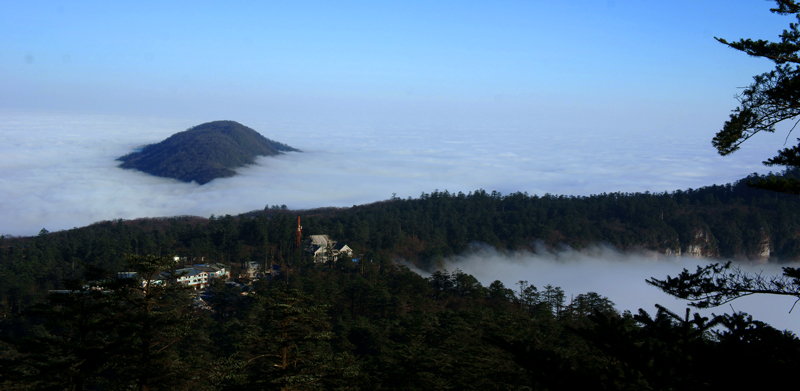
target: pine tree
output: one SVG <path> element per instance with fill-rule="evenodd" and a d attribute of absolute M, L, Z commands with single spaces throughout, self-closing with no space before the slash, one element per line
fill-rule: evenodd
<path fill-rule="evenodd" d="M 146 256 L 127 256 L 128 266 L 137 273 L 138 279 L 118 280 L 111 292 L 113 302 L 112 315 L 116 320 L 118 327 L 116 331 L 120 340 L 120 349 L 115 358 L 118 370 L 115 376 L 123 383 L 133 385 L 140 391 L 172 388 L 186 381 L 180 375 L 191 369 L 185 367 L 178 350 L 179 343 L 198 331 L 193 325 L 195 321 L 192 315 L 191 297 L 185 286 L 165 277 L 174 267 L 173 257 Z"/>
<path fill-rule="evenodd" d="M 262 289 L 257 292 L 257 303 L 252 306 L 246 321 L 248 325 L 240 345 L 247 374 L 246 388 L 259 389 L 302 390 L 324 388 L 357 375 L 357 368 L 348 354 L 333 352 L 328 341 L 333 337 L 326 306 L 315 304 L 309 295 L 281 284 L 271 289 Z"/>
<path fill-rule="evenodd" d="M 38 304 L 24 314 L 27 319 L 35 323 L 41 322 L 40 326 L 31 331 L 31 335 L 20 338 L 5 338 L 6 348 L 15 353 L 15 358 L 3 363 L 5 377 L 8 382 L 3 384 L 3 388 L 11 389 L 14 384 L 37 389 L 59 389 L 79 391 L 95 387 L 102 382 L 101 377 L 107 372 L 114 370 L 114 366 L 108 358 L 119 348 L 119 341 L 113 331 L 116 326 L 114 320 L 108 315 L 111 304 L 109 297 L 99 286 L 89 286 L 82 280 L 66 281 L 67 290 L 50 294 L 46 303 Z"/>
<path fill-rule="evenodd" d="M 794 0 L 775 0 L 777 6 L 769 10 L 780 15 L 794 15 L 799 23 L 790 23 L 789 28 L 780 35 L 780 42 L 747 39 L 731 42 L 721 38 L 715 38 L 727 46 L 755 57 L 768 59 L 775 63 L 775 69 L 754 77 L 754 82 L 738 96 L 740 105 L 731 113 L 730 118 L 712 140 L 712 144 L 722 156 L 735 152 L 746 141 L 759 132 L 774 132 L 777 124 L 786 120 L 797 121 L 791 130 L 800 122 L 800 25 L 800 5 Z M 782 276 L 765 277 L 744 272 L 737 268 L 731 268 L 729 263 L 723 266 L 716 264 L 700 267 L 693 274 L 685 269 L 678 277 L 661 280 L 651 278 L 647 282 L 676 297 L 693 300 L 692 305 L 703 308 L 723 304 L 739 297 L 759 293 L 796 296 L 800 302 L 800 268 L 784 267 Z M 787 175 L 755 179 L 748 184 L 754 187 L 793 194 L 800 194 L 800 179 Z M 800 168 L 800 137 L 797 146 L 778 151 L 778 155 L 763 162 L 768 166 L 782 166 L 792 169 Z"/>
<path fill-rule="evenodd" d="M 739 149 L 741 144 L 759 132 L 774 132 L 777 124 L 786 120 L 796 121 L 800 116 L 800 58 L 797 54 L 800 50 L 800 31 L 798 23 L 790 23 L 789 28 L 781 33 L 779 42 L 747 39 L 731 42 L 721 38 L 715 38 L 729 47 L 755 57 L 768 59 L 775 63 L 775 69 L 754 77 L 754 82 L 737 97 L 740 104 L 731 114 L 730 118 L 712 140 L 712 144 L 721 155 L 727 155 Z M 754 186 L 771 190 L 796 194 L 800 194 L 800 180 L 791 178 L 780 178 L 774 177 L 753 182 Z M 800 138 L 797 146 L 780 150 L 776 156 L 765 161 L 765 165 L 792 168 L 800 168 Z M 800 23 L 800 5 L 794 0 L 776 0 L 776 7 L 770 10 L 778 15 L 793 15 Z"/>

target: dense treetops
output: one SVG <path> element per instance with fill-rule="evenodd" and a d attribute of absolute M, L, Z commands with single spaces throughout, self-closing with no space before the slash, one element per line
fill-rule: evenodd
<path fill-rule="evenodd" d="M 415 199 L 396 198 L 351 208 L 290 211 L 278 206 L 238 216 L 182 217 L 100 222 L 87 227 L 23 238 L 0 237 L 0 389 L 108 389 L 136 387 L 221 390 L 244 389 L 502 389 L 701 389 L 776 388 L 800 361 L 800 341 L 793 333 L 774 329 L 739 312 L 710 319 L 674 314 L 659 306 L 657 313 L 620 314 L 600 291 L 567 297 L 562 289 L 549 285 L 536 287 L 523 280 L 508 287 L 498 280 L 485 287 L 469 274 L 437 270 L 427 279 L 393 262 L 397 257 L 433 271 L 443 257 L 468 251 L 472 243 L 483 243 L 502 249 L 523 249 L 567 245 L 577 249 L 600 242 L 625 250 L 706 247 L 706 253 L 728 258 L 749 257 L 767 237 L 773 250 L 771 260 L 796 260 L 800 251 L 800 198 L 751 188 L 745 183 L 765 177 L 753 176 L 734 184 L 668 193 L 614 193 L 581 197 L 476 191 L 467 194 L 435 191 Z M 126 287 L 114 287 L 113 272 L 140 268 L 177 255 L 195 262 L 226 262 L 236 277 L 245 261 L 276 263 L 284 273 L 274 279 L 263 278 L 247 288 L 217 283 L 205 296 L 213 311 L 199 310 L 189 304 L 194 294 L 129 295 Z M 301 215 L 304 235 L 327 234 L 355 249 L 359 261 L 342 258 L 332 264 L 317 264 L 295 246 L 296 215 Z M 46 295 L 52 289 L 77 291 L 71 295 Z M 86 289 L 102 282 L 108 293 Z"/>
<path fill-rule="evenodd" d="M 619 313 L 610 300 L 594 291 L 568 298 L 560 288 L 548 285 L 538 288 L 524 280 L 508 287 L 498 280 L 485 287 L 472 276 L 461 271 L 435 271 L 428 279 L 386 260 L 362 261 L 311 265 L 271 278 L 262 278 L 245 287 L 215 279 L 210 289 L 200 295 L 177 284 L 139 286 L 132 280 L 96 279 L 104 274 L 98 269 L 86 280 L 66 280 L 69 293 L 52 293 L 46 300 L 18 315 L 0 317 L 0 388 L 11 390 L 266 390 L 701 390 L 778 389 L 788 383 L 800 361 L 800 340 L 791 332 L 777 330 L 740 312 L 707 318 L 687 312 L 684 317 L 657 305 L 657 312 Z M 171 263 L 171 257 L 127 256 L 127 266 L 145 275 Z M 205 299 L 204 310 L 192 304 Z"/>
<path fill-rule="evenodd" d="M 201 185 L 217 178 L 231 177 L 237 173 L 233 169 L 253 163 L 256 156 L 273 156 L 286 151 L 300 151 L 287 145 L 267 139 L 254 130 L 234 121 L 214 121 L 199 125 L 173 135 L 159 143 L 147 145 L 140 151 L 133 152 L 116 160 L 122 161 L 121 168 L 136 169 L 157 176 L 173 178 L 187 182 L 195 181 Z"/>
<path fill-rule="evenodd" d="M 422 194 L 418 199 L 391 199 L 357 207 L 291 211 L 276 206 L 238 216 L 203 217 L 179 217 L 100 222 L 87 227 L 51 233 L 43 229 L 38 236 L 25 238 L 0 237 L 0 313 L 15 313 L 39 300 L 48 289 L 63 289 L 62 279 L 81 277 L 88 266 L 121 271 L 126 254 L 175 255 L 240 266 L 243 262 L 305 263 L 309 260 L 296 259 L 295 234 L 298 214 L 302 217 L 303 235 L 327 234 L 337 241 L 348 244 L 358 255 L 370 259 L 403 259 L 421 268 L 435 268 L 443 258 L 467 252 L 476 244 L 488 245 L 501 250 L 530 251 L 567 246 L 579 250 L 601 243 L 625 251 L 649 250 L 673 254 L 697 251 L 692 255 L 730 259 L 764 259 L 762 250 L 768 242 L 770 262 L 800 260 L 800 210 L 797 196 L 747 187 L 748 181 L 766 177 L 752 176 L 736 183 L 664 193 L 610 193 L 583 197 L 514 193 L 506 195 L 480 190 L 467 194 L 436 191 Z M 793 172 L 778 177 L 795 177 Z"/>

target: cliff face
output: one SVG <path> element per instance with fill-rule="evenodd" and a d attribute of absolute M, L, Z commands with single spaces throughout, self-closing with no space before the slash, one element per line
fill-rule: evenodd
<path fill-rule="evenodd" d="M 669 256 L 674 256 L 678 257 L 682 256 L 698 258 L 711 258 L 720 256 L 716 243 L 711 234 L 706 230 L 702 228 L 695 228 L 692 233 L 690 241 L 681 245 L 679 237 L 664 241 L 654 250 Z"/>
<path fill-rule="evenodd" d="M 660 252 L 668 256 L 681 256 L 699 258 L 720 258 L 721 256 L 718 246 L 712 235 L 705 229 L 701 228 L 695 228 L 690 242 L 683 245 L 680 244 L 677 238 L 671 241 L 663 242 L 656 251 Z M 767 263 L 772 255 L 773 249 L 772 241 L 766 228 L 759 228 L 758 243 L 747 248 L 751 250 L 745 250 L 732 254 L 730 258 L 750 261 L 762 264 Z"/>
<path fill-rule="evenodd" d="M 719 257 L 719 252 L 716 246 L 713 242 L 709 233 L 705 229 L 697 228 L 694 233 L 692 242 L 685 246 L 682 252 L 684 256 L 699 258 Z"/>
<path fill-rule="evenodd" d="M 755 253 L 751 254 L 750 258 L 758 263 L 767 263 L 770 257 L 772 250 L 772 243 L 766 229 L 762 227 L 760 230 L 760 240 Z"/>

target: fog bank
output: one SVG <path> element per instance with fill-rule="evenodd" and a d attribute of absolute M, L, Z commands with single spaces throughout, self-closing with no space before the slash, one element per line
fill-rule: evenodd
<path fill-rule="evenodd" d="M 479 247 L 464 255 L 446 259 L 443 266 L 450 271 L 457 269 L 474 276 L 485 286 L 496 280 L 502 281 L 507 288 L 519 291 L 518 282 L 523 279 L 541 290 L 547 284 L 560 287 L 565 291 L 567 304 L 571 297 L 593 291 L 609 298 L 620 311 L 629 310 L 636 314 L 641 307 L 653 317 L 656 311 L 655 304 L 659 304 L 682 316 L 689 302 L 667 295 L 644 281 L 649 278 L 665 279 L 668 275 L 674 277 L 685 268 L 692 271 L 699 265 L 710 264 L 706 260 L 684 257 L 669 257 L 654 253 L 625 253 L 606 246 L 596 246 L 584 251 L 565 249 L 554 251 L 539 249 L 536 253 L 524 252 L 506 253 L 497 251 L 489 247 Z M 727 305 L 700 311 L 705 316 L 742 311 L 779 329 L 800 330 L 800 308 L 788 313 L 796 299 L 772 295 L 754 295 L 738 299 Z M 774 275 L 782 274 L 781 266 L 795 266 L 799 265 L 753 265 L 742 264 L 742 269 L 750 272 Z"/>
<path fill-rule="evenodd" d="M 156 118 L 90 114 L 49 113 L 0 110 L 0 234 L 33 235 L 43 228 L 53 231 L 83 226 L 102 220 L 181 215 L 237 214 L 278 204 L 294 209 L 354 205 L 388 199 L 394 194 L 401 198 L 414 197 L 436 190 L 465 193 L 479 189 L 509 193 L 586 195 L 605 192 L 668 191 L 728 182 L 760 169 L 760 161 L 774 151 L 767 138 L 730 157 L 721 159 L 708 145 L 711 136 L 686 132 L 593 132 L 591 128 L 562 128 L 557 131 L 544 127 L 499 121 L 497 126 L 481 123 L 369 120 L 320 123 L 309 120 L 269 120 L 255 116 L 241 123 L 272 139 L 305 151 L 258 159 L 257 164 L 239 169 L 236 177 L 215 180 L 203 186 L 118 168 L 116 158 L 146 144 L 157 142 L 197 124 L 226 118 Z"/>

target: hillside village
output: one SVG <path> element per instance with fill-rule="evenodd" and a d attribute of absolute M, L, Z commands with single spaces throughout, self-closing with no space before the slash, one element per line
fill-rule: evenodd
<path fill-rule="evenodd" d="M 303 252 L 308 255 L 313 257 L 315 263 L 326 263 L 330 260 L 334 261 L 338 261 L 341 255 L 357 262 L 358 258 L 354 258 L 354 252 L 351 247 L 344 243 L 340 243 L 331 239 L 327 234 L 321 235 L 311 235 L 307 240 Z M 239 274 L 239 278 L 253 279 L 261 275 L 272 275 L 279 274 L 281 269 L 280 265 L 274 264 L 267 268 L 259 262 L 250 261 L 245 264 L 245 269 Z"/>
<path fill-rule="evenodd" d="M 206 263 L 185 265 L 189 258 L 175 256 L 174 263 L 183 263 L 184 267 L 160 273 L 151 283 L 162 284 L 172 281 L 189 287 L 196 290 L 202 290 L 210 286 L 212 280 L 220 277 L 231 278 L 231 267 L 222 263 Z M 311 235 L 307 240 L 302 252 L 313 257 L 315 263 L 325 263 L 330 260 L 337 261 L 342 256 L 352 259 L 354 252 L 347 244 L 335 241 L 325 234 L 320 235 Z M 260 276 L 280 274 L 280 265 L 271 265 L 265 268 L 262 263 L 250 261 L 245 263 L 236 277 L 242 279 L 255 279 Z M 117 278 L 137 278 L 136 272 L 118 272 Z"/>
<path fill-rule="evenodd" d="M 162 285 L 170 281 L 185 285 L 195 290 L 204 289 L 209 285 L 213 279 L 223 277 L 230 278 L 230 268 L 222 263 L 208 263 L 206 264 L 195 264 L 170 271 L 165 271 L 161 273 L 152 280 L 148 281 L 152 284 Z M 138 277 L 136 272 L 119 272 L 117 278 L 125 279 Z M 186 260 L 185 258 L 175 257 L 174 259 L 176 263 Z M 147 281 L 142 281 L 143 286 Z"/>

